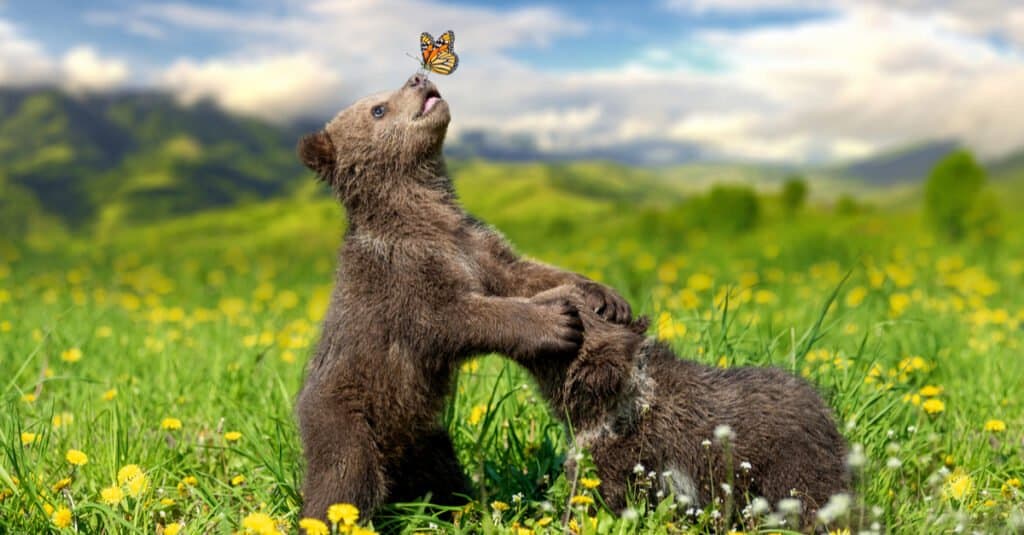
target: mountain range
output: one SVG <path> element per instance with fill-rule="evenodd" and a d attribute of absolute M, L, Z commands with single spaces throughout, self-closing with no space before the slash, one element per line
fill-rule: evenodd
<path fill-rule="evenodd" d="M 0 89 L 0 224 L 6 233 L 18 236 L 41 217 L 73 231 L 150 221 L 227 205 L 291 194 L 314 185 L 293 153 L 298 136 L 312 127 L 307 124 L 284 127 L 228 113 L 206 101 L 185 107 L 168 94 L 146 91 L 85 95 L 71 95 L 52 88 Z M 687 165 L 707 162 L 700 147 L 650 140 L 612 147 L 553 153 L 540 151 L 530 138 L 505 136 L 481 131 L 468 131 L 449 143 L 446 150 L 456 167 L 460 161 L 538 162 L 609 161 L 607 172 L 622 173 L 625 166 L 659 168 L 665 180 L 685 180 Z M 960 146 L 956 142 L 942 139 L 838 166 L 817 169 L 811 174 L 879 186 L 920 181 L 938 158 Z M 715 163 L 774 179 L 800 168 L 743 164 Z M 995 170 L 1024 167 L 1024 151 L 991 166 Z M 565 182 L 579 189 L 579 180 Z"/>

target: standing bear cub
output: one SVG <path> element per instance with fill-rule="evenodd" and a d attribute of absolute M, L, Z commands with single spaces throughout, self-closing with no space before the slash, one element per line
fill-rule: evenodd
<path fill-rule="evenodd" d="M 470 216 L 459 206 L 441 152 L 451 114 L 433 83 L 415 74 L 398 90 L 363 98 L 338 114 L 322 131 L 304 137 L 297 148 L 301 160 L 331 186 L 345 208 L 348 224 L 331 301 L 322 326 L 322 334 L 296 405 L 307 468 L 302 516 L 323 518 L 329 505 L 340 502 L 353 503 L 368 517 L 382 504 L 414 499 L 430 493 L 436 503 L 454 503 L 469 490 L 440 416 L 459 362 L 475 354 L 498 352 L 525 363 L 539 356 L 574 354 L 582 338 L 577 310 L 567 303 L 530 301 L 532 295 L 565 283 L 579 289 L 588 308 L 613 321 L 629 321 L 631 307 L 612 290 L 578 275 L 519 258 L 499 234 Z"/>
<path fill-rule="evenodd" d="M 715 368 L 677 358 L 666 345 L 645 336 L 646 319 L 619 326 L 592 314 L 577 290 L 566 285 L 535 296 L 535 302 L 576 303 L 584 329 L 584 341 L 577 355 L 560 354 L 525 362 L 556 417 L 567 419 L 574 433 L 574 451 L 589 450 L 601 481 L 601 494 L 608 506 L 618 511 L 626 507 L 629 488 L 644 492 L 648 504 L 672 493 L 696 506 L 707 506 L 717 498 L 743 503 L 761 496 L 774 504 L 787 497 L 801 500 L 805 527 L 813 525 L 814 514 L 832 495 L 845 492 L 849 485 L 845 463 L 845 442 L 837 429 L 829 409 L 811 385 L 796 376 L 776 368 Z M 571 479 L 576 466 L 571 458 L 567 467 Z"/>

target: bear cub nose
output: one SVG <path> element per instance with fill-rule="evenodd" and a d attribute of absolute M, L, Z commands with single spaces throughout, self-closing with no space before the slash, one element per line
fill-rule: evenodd
<path fill-rule="evenodd" d="M 413 74 L 408 80 L 406 86 L 410 88 L 416 88 L 421 86 L 425 82 L 425 78 L 418 74 Z"/>

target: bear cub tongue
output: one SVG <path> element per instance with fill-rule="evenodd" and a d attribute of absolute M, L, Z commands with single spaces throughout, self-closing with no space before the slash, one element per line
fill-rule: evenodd
<path fill-rule="evenodd" d="M 423 107 L 422 114 L 426 114 L 440 101 L 439 97 L 432 96 L 427 98 L 424 102 Z"/>

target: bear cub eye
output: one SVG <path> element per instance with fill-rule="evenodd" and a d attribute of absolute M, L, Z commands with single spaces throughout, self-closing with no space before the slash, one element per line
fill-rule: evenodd
<path fill-rule="evenodd" d="M 373 117 L 378 119 L 383 117 L 385 113 L 385 107 L 382 105 L 377 105 L 372 108 L 371 113 Z"/>

